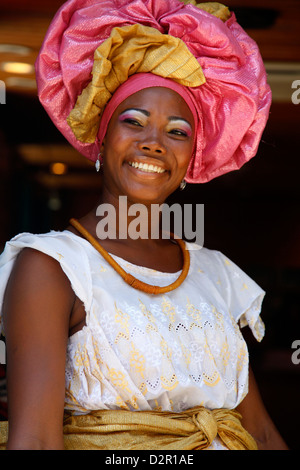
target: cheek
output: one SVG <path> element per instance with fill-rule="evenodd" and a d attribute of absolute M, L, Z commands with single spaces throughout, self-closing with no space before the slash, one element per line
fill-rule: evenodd
<path fill-rule="evenodd" d="M 177 152 L 177 157 L 178 167 L 181 169 L 187 169 L 188 166 L 192 157 L 194 145 L 189 143 L 190 144 L 180 146 L 180 148 L 178 145 Z"/>
<path fill-rule="evenodd" d="M 110 162 L 113 160 L 116 164 L 116 161 L 120 155 L 121 149 L 124 148 L 124 144 L 122 136 L 115 132 L 111 133 L 107 133 L 106 136 L 104 140 L 103 155 L 104 159 L 108 160 Z"/>
<path fill-rule="evenodd" d="M 105 137 L 104 142 L 104 147 L 106 152 L 109 152 L 113 150 L 114 148 L 118 146 L 118 142 L 120 141 L 121 136 L 120 136 L 115 132 L 108 131 Z"/>
<path fill-rule="evenodd" d="M 120 130 L 118 125 L 116 125 L 113 130 L 108 130 L 108 131 L 104 140 L 104 154 L 112 154 L 116 155 L 120 157 L 124 154 L 128 146 L 132 145 L 133 139 L 131 134 L 129 130 L 122 128 Z"/>

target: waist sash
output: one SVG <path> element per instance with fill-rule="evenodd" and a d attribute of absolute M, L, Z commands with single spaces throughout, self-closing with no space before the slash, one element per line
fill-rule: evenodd
<path fill-rule="evenodd" d="M 103 410 L 92 412 L 87 415 L 66 415 L 64 421 L 64 441 L 66 450 L 206 450 L 217 436 L 225 446 L 230 450 L 256 450 L 257 446 L 255 441 L 249 433 L 241 425 L 241 415 L 235 411 L 222 409 L 209 410 L 201 406 L 178 413 L 171 412 L 112 410 Z M 0 449 L 4 449 L 7 439 L 7 422 L 0 422 Z"/>
<path fill-rule="evenodd" d="M 201 406 L 178 413 L 171 412 L 111 410 L 105 410 L 93 412 L 88 415 L 72 416 L 66 417 L 64 425 L 64 432 L 66 449 L 117 450 L 198 450 L 207 449 L 216 437 L 219 437 L 223 444 L 230 450 L 256 450 L 257 446 L 255 441 L 249 433 L 241 425 L 241 415 L 235 411 L 223 409 L 218 409 L 211 411 Z"/>

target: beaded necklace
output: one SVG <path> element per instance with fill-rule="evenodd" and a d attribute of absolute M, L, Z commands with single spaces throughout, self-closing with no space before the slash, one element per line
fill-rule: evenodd
<path fill-rule="evenodd" d="M 188 274 L 190 263 L 190 257 L 189 252 L 186 248 L 185 243 L 179 239 L 174 239 L 181 249 L 183 257 L 183 268 L 181 273 L 178 278 L 174 282 L 167 286 L 162 287 L 148 284 L 141 281 L 125 271 L 114 259 L 100 244 L 76 219 L 72 218 L 69 223 L 90 243 L 116 271 L 123 279 L 127 284 L 136 289 L 149 294 L 162 294 L 174 290 L 182 284 Z"/>

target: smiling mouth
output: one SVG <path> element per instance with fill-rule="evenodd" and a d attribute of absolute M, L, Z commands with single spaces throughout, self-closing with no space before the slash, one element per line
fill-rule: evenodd
<path fill-rule="evenodd" d="M 134 168 L 135 168 L 144 172 L 151 173 L 163 173 L 167 171 L 163 168 L 156 165 L 151 164 L 134 162 L 129 161 L 128 164 Z"/>

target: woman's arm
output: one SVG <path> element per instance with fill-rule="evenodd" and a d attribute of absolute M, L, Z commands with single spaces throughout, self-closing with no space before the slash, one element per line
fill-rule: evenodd
<path fill-rule="evenodd" d="M 57 261 L 40 252 L 30 249 L 24 249 L 19 255 L 16 261 L 6 289 L 3 307 L 4 326 L 6 338 L 7 358 L 7 372 L 9 435 L 7 449 L 63 449 L 63 420 L 65 389 L 65 360 L 70 318 L 75 296 L 68 280 Z"/>
<path fill-rule="evenodd" d="M 253 437 L 256 440 L 259 450 L 288 450 L 288 447 L 280 435 L 269 415 L 264 405 L 254 377 L 253 372 L 250 367 L 249 380 L 249 391 L 247 395 L 240 405 L 237 407 L 237 411 L 242 415 L 242 423 L 245 428 Z"/>

